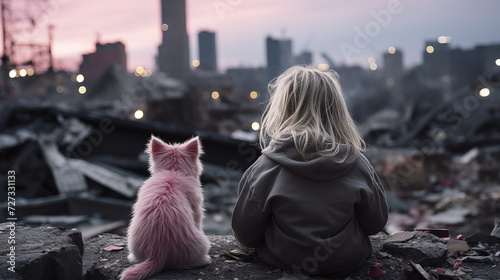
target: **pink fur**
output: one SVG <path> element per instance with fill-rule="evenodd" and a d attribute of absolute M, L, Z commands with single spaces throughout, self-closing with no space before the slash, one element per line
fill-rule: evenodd
<path fill-rule="evenodd" d="M 211 261 L 208 255 L 210 243 L 202 229 L 203 205 L 203 197 L 199 179 L 202 169 L 199 156 L 203 152 L 197 136 L 183 144 L 168 145 L 153 136 L 146 151 L 150 153 L 150 167 L 151 177 L 145 181 L 139 191 L 137 200 L 133 207 L 133 216 L 128 231 L 128 238 L 129 262 L 141 262 L 125 270 L 121 276 L 121 280 L 133 280 L 144 279 L 165 269 L 184 269 L 206 265 Z"/>

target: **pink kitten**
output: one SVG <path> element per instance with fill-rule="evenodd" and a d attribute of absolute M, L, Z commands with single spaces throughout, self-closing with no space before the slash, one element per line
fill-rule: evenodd
<path fill-rule="evenodd" d="M 153 136 L 146 151 L 150 153 L 150 167 L 151 177 L 145 181 L 139 191 L 137 200 L 133 207 L 133 216 L 128 231 L 128 238 L 129 262 L 141 262 L 125 270 L 121 276 L 121 280 L 131 280 L 144 279 L 165 269 L 184 269 L 206 265 L 211 261 L 208 255 L 210 244 L 207 236 L 203 232 L 201 223 L 203 215 L 203 197 L 199 177 L 203 168 L 198 156 L 203 152 L 197 136 L 183 144 L 168 145 Z"/>

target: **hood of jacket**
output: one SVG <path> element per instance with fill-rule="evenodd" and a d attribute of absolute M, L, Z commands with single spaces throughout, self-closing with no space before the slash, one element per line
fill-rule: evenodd
<path fill-rule="evenodd" d="M 311 154 L 307 160 L 304 159 L 295 146 L 293 139 L 283 142 L 272 142 L 272 150 L 262 152 L 265 156 L 300 175 L 316 181 L 328 181 L 343 176 L 357 164 L 358 157 L 351 153 L 347 157 L 343 162 L 342 160 L 348 151 L 346 144 L 339 144 L 340 148 L 339 153 L 334 156 L 327 156 L 321 155 L 317 152 Z"/>

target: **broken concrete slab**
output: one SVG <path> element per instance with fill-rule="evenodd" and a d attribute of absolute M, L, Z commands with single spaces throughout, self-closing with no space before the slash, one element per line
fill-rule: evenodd
<path fill-rule="evenodd" d="M 472 246 L 473 245 L 477 244 L 479 242 L 486 243 L 490 245 L 500 244 L 500 238 L 483 233 L 476 233 L 466 238 L 467 243 Z"/>
<path fill-rule="evenodd" d="M 470 248 L 467 242 L 463 240 L 461 240 L 451 239 L 447 241 L 446 245 L 451 256 L 458 252 L 466 252 L 470 250 Z"/>
<path fill-rule="evenodd" d="M 439 266 L 445 262 L 448 252 L 446 245 L 437 237 L 429 233 L 416 231 L 414 232 L 405 232 L 397 233 L 387 239 L 387 240 L 383 245 L 382 250 L 395 256 L 399 256 L 425 266 Z"/>
<path fill-rule="evenodd" d="M 0 242 L 0 279 L 23 279 L 27 280 L 46 279 L 73 279 L 77 280 L 82 278 L 82 256 L 84 253 L 84 247 L 80 232 L 76 230 L 68 230 L 47 226 L 42 226 L 35 229 L 30 227 L 17 224 L 15 227 L 15 243 L 9 244 L 6 242 Z M 7 235 L 12 236 L 11 230 L 8 228 L 0 232 L 0 238 L 7 241 Z M 11 265 L 8 261 L 14 261 L 14 272 L 7 270 Z"/>

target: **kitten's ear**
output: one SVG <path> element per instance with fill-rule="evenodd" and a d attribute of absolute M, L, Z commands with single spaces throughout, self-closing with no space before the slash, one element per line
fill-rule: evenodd
<path fill-rule="evenodd" d="M 203 153 L 200 141 L 198 136 L 196 137 L 195 137 L 186 142 L 185 147 L 185 151 L 193 158 L 197 158 Z"/>
<path fill-rule="evenodd" d="M 155 154 L 164 150 L 165 148 L 165 143 L 161 140 L 160 139 L 155 137 L 156 136 L 151 136 L 151 139 L 148 145 L 147 152 L 151 154 Z"/>

